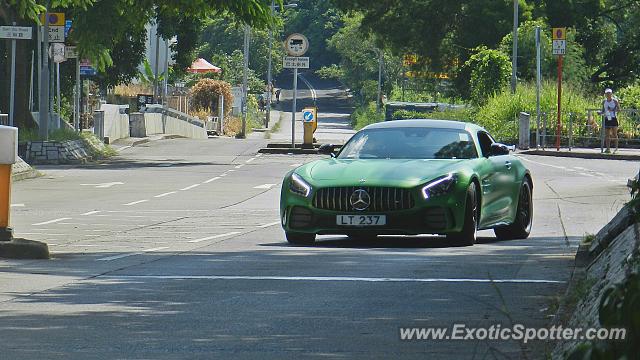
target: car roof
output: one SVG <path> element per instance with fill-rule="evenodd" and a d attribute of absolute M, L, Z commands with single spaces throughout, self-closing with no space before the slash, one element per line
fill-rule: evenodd
<path fill-rule="evenodd" d="M 471 123 L 447 120 L 423 119 L 408 119 L 404 120 L 395 120 L 376 123 L 367 126 L 362 130 L 369 129 L 378 129 L 401 128 L 433 128 L 456 129 L 471 131 L 485 130 L 481 127 Z"/>

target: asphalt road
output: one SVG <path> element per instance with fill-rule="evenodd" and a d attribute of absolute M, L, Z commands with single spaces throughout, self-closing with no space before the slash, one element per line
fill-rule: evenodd
<path fill-rule="evenodd" d="M 621 161 L 521 156 L 533 173 L 535 214 L 532 236 L 526 240 L 497 242 L 491 232 L 481 232 L 480 244 L 467 248 L 450 247 L 438 237 L 383 237 L 375 241 L 357 242 L 336 236 L 321 236 L 314 247 L 291 247 L 286 242 L 278 220 L 279 185 L 285 172 L 319 156 L 258 155 L 257 151 L 267 141 L 217 138 L 205 140 L 164 140 L 126 149 L 113 161 L 89 166 L 44 168 L 47 176 L 14 184 L 13 223 L 18 236 L 48 242 L 54 257 L 49 261 L 0 261 L 0 334 L 3 359 L 180 359 L 421 358 L 435 359 L 510 358 L 544 358 L 544 343 L 523 344 L 513 341 L 400 341 L 400 327 L 449 327 L 460 322 L 472 327 L 519 323 L 535 328 L 548 324 L 550 299 L 563 293 L 571 273 L 576 246 L 586 233 L 596 233 L 628 199 L 625 180 L 637 172 L 637 164 Z"/>

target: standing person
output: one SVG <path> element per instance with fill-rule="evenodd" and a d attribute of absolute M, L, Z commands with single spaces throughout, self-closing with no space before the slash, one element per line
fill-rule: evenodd
<path fill-rule="evenodd" d="M 603 106 L 602 110 L 605 118 L 604 124 L 605 128 L 605 141 L 606 149 L 605 153 L 610 153 L 610 147 L 611 139 L 613 138 L 615 144 L 615 148 L 614 153 L 618 151 L 618 127 L 619 125 L 617 117 L 618 111 L 619 113 L 621 109 L 618 100 L 613 97 L 613 93 L 612 89 L 605 89 L 605 94 L 606 98 L 603 102 Z"/>

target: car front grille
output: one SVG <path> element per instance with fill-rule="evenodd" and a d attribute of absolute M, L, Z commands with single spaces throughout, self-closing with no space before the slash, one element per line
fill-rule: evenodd
<path fill-rule="evenodd" d="M 350 212 L 355 210 L 350 203 L 350 199 L 356 190 L 361 189 L 366 191 L 369 196 L 370 204 L 368 208 L 363 211 L 368 212 L 384 212 L 410 209 L 414 207 L 414 200 L 410 190 L 406 189 L 389 187 L 334 187 L 330 188 L 322 188 L 317 190 L 313 200 L 313 206 L 318 209 L 336 211 Z"/>

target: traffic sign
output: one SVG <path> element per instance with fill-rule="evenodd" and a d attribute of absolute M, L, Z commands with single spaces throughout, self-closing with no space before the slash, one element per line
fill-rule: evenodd
<path fill-rule="evenodd" d="M 48 21 L 50 26 L 65 26 L 65 14 L 63 13 L 48 13 Z M 40 22 L 43 26 L 44 24 L 44 13 L 40 15 Z"/>
<path fill-rule="evenodd" d="M 68 59 L 73 59 L 78 57 L 77 48 L 76 46 L 66 46 L 65 49 L 65 57 Z"/>
<path fill-rule="evenodd" d="M 23 39 L 25 40 L 32 39 L 32 27 L 10 26 L 0 26 L 0 38 L 5 39 L 14 39 L 18 40 Z"/>
<path fill-rule="evenodd" d="M 72 20 L 66 20 L 65 23 L 65 38 L 68 37 L 70 31 L 72 27 Z"/>
<path fill-rule="evenodd" d="M 289 68 L 293 69 L 300 68 L 308 69 L 309 67 L 309 57 L 286 56 L 285 56 L 283 59 L 283 68 Z"/>
<path fill-rule="evenodd" d="M 93 76 L 97 75 L 97 71 L 92 65 L 90 61 L 86 59 L 80 61 L 80 74 L 86 76 Z"/>
<path fill-rule="evenodd" d="M 418 56 L 415 54 L 405 54 L 403 58 L 403 64 L 404 66 L 408 66 L 416 64 L 418 61 Z"/>
<path fill-rule="evenodd" d="M 566 40 L 566 28 L 553 28 L 552 31 L 552 40 Z"/>
<path fill-rule="evenodd" d="M 65 48 L 64 44 L 58 43 L 52 43 L 50 46 L 50 57 L 52 57 L 55 63 L 60 63 L 65 61 L 66 60 L 65 53 Z"/>
<path fill-rule="evenodd" d="M 65 41 L 65 26 L 50 26 L 49 29 L 49 42 L 55 42 L 64 43 Z"/>
<path fill-rule="evenodd" d="M 553 42 L 552 51 L 553 55 L 565 55 L 566 51 L 566 40 L 553 40 Z"/>
<path fill-rule="evenodd" d="M 284 43 L 287 54 L 291 56 L 298 57 L 304 55 L 307 51 L 309 47 L 309 43 L 307 38 L 303 34 L 295 33 L 288 36 Z"/>
<path fill-rule="evenodd" d="M 315 121 L 315 118 L 314 109 L 310 108 L 306 108 L 304 109 L 303 110 L 303 121 L 306 122 L 311 122 Z"/>

